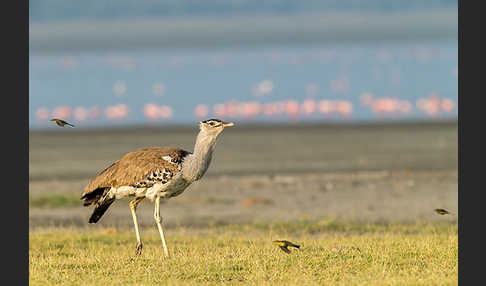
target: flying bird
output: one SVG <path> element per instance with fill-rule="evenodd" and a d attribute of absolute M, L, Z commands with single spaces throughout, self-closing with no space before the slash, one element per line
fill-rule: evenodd
<path fill-rule="evenodd" d="M 61 119 L 52 119 L 49 121 L 55 122 L 58 126 L 65 127 L 63 126 L 68 125 L 74 127 L 75 127 L 75 126 Z"/>
<path fill-rule="evenodd" d="M 289 241 L 283 240 L 274 240 L 273 243 L 277 245 L 283 251 L 287 253 L 291 253 L 291 251 L 287 248 L 290 247 L 294 247 L 298 249 L 300 249 L 300 245 L 297 245 Z"/>
<path fill-rule="evenodd" d="M 143 245 L 140 236 L 136 212 L 137 206 L 145 197 L 155 203 L 154 218 L 160 234 L 165 255 L 169 257 L 169 254 L 164 235 L 159 210 L 160 202 L 179 195 L 192 183 L 202 178 L 210 164 L 218 135 L 227 127 L 234 126 L 233 122 L 224 122 L 218 119 L 209 119 L 199 122 L 199 129 L 194 148 L 192 153 L 176 147 L 150 147 L 136 150 L 128 153 L 102 171 L 87 184 L 81 197 L 84 206 L 94 205 L 94 211 L 89 219 L 89 223 L 96 223 L 115 200 L 127 197 L 133 197 L 129 204 L 133 220 L 137 239 L 136 256 L 141 254 Z"/>
<path fill-rule="evenodd" d="M 434 211 L 438 214 L 442 215 L 449 214 L 450 214 L 450 212 L 444 209 L 435 209 Z"/>

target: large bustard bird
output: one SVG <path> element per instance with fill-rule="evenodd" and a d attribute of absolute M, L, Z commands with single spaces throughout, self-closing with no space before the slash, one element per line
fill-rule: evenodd
<path fill-rule="evenodd" d="M 115 200 L 126 197 L 133 197 L 129 204 L 133 219 L 137 238 L 136 255 L 142 254 L 142 243 L 138 227 L 136 212 L 137 205 L 145 198 L 155 201 L 154 217 L 160 234 L 165 255 L 169 255 L 161 223 L 161 218 L 159 212 L 160 199 L 168 199 L 179 195 L 193 182 L 200 179 L 204 175 L 210 164 L 217 137 L 225 127 L 233 126 L 234 124 L 215 119 L 211 119 L 199 122 L 200 131 L 197 137 L 193 153 L 174 147 L 151 147 L 136 150 L 128 153 L 105 169 L 89 182 L 85 188 L 81 198 L 84 202 L 84 206 L 95 205 L 94 211 L 89 219 L 89 223 L 96 223 Z"/>

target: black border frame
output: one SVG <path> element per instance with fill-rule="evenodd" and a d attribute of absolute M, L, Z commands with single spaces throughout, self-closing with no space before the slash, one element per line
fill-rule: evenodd
<path fill-rule="evenodd" d="M 2 157 L 2 178 L 5 183 L 3 190 L 2 219 L 2 226 L 4 234 L 2 238 L 2 256 L 6 266 L 2 267 L 2 276 L 6 278 L 4 283 L 19 285 L 28 285 L 29 281 L 29 215 L 28 203 L 29 187 L 29 139 L 28 135 L 29 105 L 29 51 L 28 47 L 29 31 L 29 1 L 13 1 L 5 2 L 1 10 L 2 12 L 1 23 L 3 39 L 3 59 L 7 61 L 2 66 L 4 72 L 2 80 L 5 112 L 1 113 L 3 118 L 2 147 L 5 151 Z"/>

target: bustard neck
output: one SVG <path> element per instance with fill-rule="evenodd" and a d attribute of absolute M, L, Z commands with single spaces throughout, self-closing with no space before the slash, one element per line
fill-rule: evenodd
<path fill-rule="evenodd" d="M 182 167 L 182 174 L 184 178 L 189 181 L 195 181 L 201 178 L 204 174 L 208 168 L 212 158 L 212 154 L 215 146 L 216 141 L 216 137 L 208 135 L 204 131 L 200 131 L 197 137 L 195 145 L 193 154 L 188 155 L 183 162 Z"/>

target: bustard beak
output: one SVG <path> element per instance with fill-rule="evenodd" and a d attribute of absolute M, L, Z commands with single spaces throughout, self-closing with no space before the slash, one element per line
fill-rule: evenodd
<path fill-rule="evenodd" d="M 236 125 L 232 122 L 223 122 L 223 127 L 230 127 Z"/>

